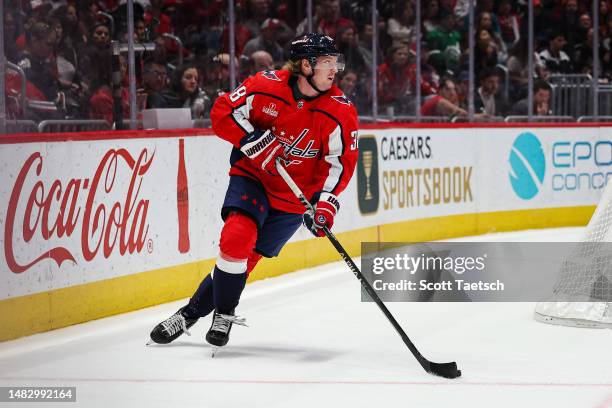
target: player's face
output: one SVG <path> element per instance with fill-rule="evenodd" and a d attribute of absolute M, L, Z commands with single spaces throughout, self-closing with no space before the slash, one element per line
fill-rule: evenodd
<path fill-rule="evenodd" d="M 314 74 L 312 80 L 318 89 L 322 91 L 326 91 L 330 89 L 333 84 L 336 74 L 344 69 L 344 63 L 341 57 L 335 56 L 322 56 L 317 58 L 317 62 L 314 68 Z"/>

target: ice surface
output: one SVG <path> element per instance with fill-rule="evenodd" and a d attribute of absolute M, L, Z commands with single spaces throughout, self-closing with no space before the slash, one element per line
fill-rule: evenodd
<path fill-rule="evenodd" d="M 183 336 L 170 345 L 145 347 L 151 328 L 179 308 L 184 300 L 0 344 L 0 386 L 77 386 L 77 403 L 52 403 L 52 407 L 242 407 L 290 408 L 341 407 L 612 407 L 612 330 L 579 329 L 546 325 L 533 321 L 533 303 L 444 304 L 440 303 L 389 303 L 388 307 L 424 355 L 436 362 L 456 361 L 464 374 L 460 379 L 448 380 L 431 376 L 422 370 L 374 303 L 361 303 L 359 284 L 343 263 L 339 262 L 251 284 L 247 287 L 238 312 L 247 318 L 250 328 L 234 327 L 229 345 L 212 358 L 204 337 L 211 318 L 204 318 L 191 329 L 192 337 Z M 489 235 L 465 240 L 522 241 L 570 241 L 578 239 L 581 229 L 573 228 Z M 30 406 L 19 402 L 16 407 Z"/>

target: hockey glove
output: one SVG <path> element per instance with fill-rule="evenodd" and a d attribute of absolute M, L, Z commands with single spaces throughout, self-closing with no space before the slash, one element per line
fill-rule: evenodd
<path fill-rule="evenodd" d="M 273 133 L 269 130 L 264 131 L 256 130 L 242 138 L 240 145 L 240 150 L 250 159 L 256 167 L 272 175 L 278 175 L 275 166 L 275 161 L 278 156 L 284 155 L 284 148 Z"/>
<path fill-rule="evenodd" d="M 318 237 L 326 236 L 323 230 L 323 227 L 327 227 L 330 231 L 333 225 L 334 218 L 339 208 L 339 202 L 336 196 L 327 192 L 322 192 L 314 208 L 314 214 L 307 212 L 303 214 L 303 224 L 310 230 L 312 234 Z"/>

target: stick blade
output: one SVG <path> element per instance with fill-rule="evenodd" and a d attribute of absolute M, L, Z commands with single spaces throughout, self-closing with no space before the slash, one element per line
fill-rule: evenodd
<path fill-rule="evenodd" d="M 431 374 L 450 379 L 457 378 L 461 376 L 461 372 L 462 371 L 458 370 L 456 362 L 445 363 L 441 363 L 429 362 L 429 367 L 425 370 Z"/>

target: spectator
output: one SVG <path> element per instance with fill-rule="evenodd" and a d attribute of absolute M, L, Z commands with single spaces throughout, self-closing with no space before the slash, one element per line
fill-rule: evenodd
<path fill-rule="evenodd" d="M 570 52 L 581 45 L 586 39 L 588 35 L 588 31 L 593 27 L 591 18 L 588 13 L 581 13 L 578 19 L 578 26 L 577 30 L 575 34 L 574 41 L 571 48 L 569 48 Z"/>
<path fill-rule="evenodd" d="M 601 63 L 602 75 L 609 79 L 612 79 L 612 13 L 608 15 L 606 22 L 605 36 L 601 40 L 602 47 L 601 50 L 602 55 L 601 59 Z"/>
<path fill-rule="evenodd" d="M 499 94 L 500 82 L 499 72 L 494 69 L 488 69 L 482 71 L 480 75 L 480 87 L 476 90 L 476 94 L 474 100 L 475 112 L 479 113 L 483 113 L 489 116 L 505 116 L 505 103 Z"/>
<path fill-rule="evenodd" d="M 222 53 L 213 57 L 208 69 L 205 72 L 204 84 L 203 87 L 208 96 L 209 94 L 214 101 L 216 97 L 230 91 L 230 77 L 229 72 L 230 56 L 226 53 Z M 236 57 L 235 62 L 238 73 L 240 68 L 239 61 Z"/>
<path fill-rule="evenodd" d="M 387 55 L 386 61 L 378 67 L 378 93 L 379 101 L 382 107 L 393 107 L 394 113 L 399 114 L 408 111 L 411 100 L 410 77 L 409 51 L 407 45 L 398 45 L 390 48 Z"/>
<path fill-rule="evenodd" d="M 424 31 L 423 33 L 425 36 L 439 25 L 438 15 L 440 10 L 438 0 L 428 0 L 425 4 L 424 10 L 423 27 Z"/>
<path fill-rule="evenodd" d="M 324 15 L 323 7 L 322 2 L 324 0 L 317 0 L 313 6 L 312 25 L 313 29 L 314 28 L 318 27 Z M 308 19 L 306 16 L 297 26 L 296 31 L 296 35 L 301 35 L 308 32 Z"/>
<path fill-rule="evenodd" d="M 366 52 L 358 45 L 356 35 L 353 27 L 347 26 L 338 28 L 336 42 L 338 50 L 343 54 L 346 60 L 346 64 L 358 72 L 362 72 L 366 74 L 370 72 L 366 57 Z"/>
<path fill-rule="evenodd" d="M 246 24 L 244 12 L 242 7 L 237 7 L 235 15 L 234 31 L 235 51 L 236 55 L 241 55 L 244 51 L 246 44 L 252 39 L 259 35 L 259 30 L 255 36 Z M 222 38 L 223 50 L 229 50 L 230 45 L 229 41 L 230 33 L 230 25 L 224 24 L 222 28 L 223 29 Z"/>
<path fill-rule="evenodd" d="M 372 44 L 373 31 L 373 27 L 371 23 L 365 23 L 362 28 L 358 35 L 357 42 L 362 52 L 363 56 L 370 71 L 373 63 Z M 382 57 L 383 53 L 380 47 L 380 40 L 377 45 L 377 55 Z"/>
<path fill-rule="evenodd" d="M 456 82 L 454 78 L 450 77 L 444 77 L 441 81 L 441 86 L 439 94 L 427 98 L 421 107 L 421 114 L 424 116 L 446 116 L 451 117 L 461 115 L 467 115 L 467 111 L 459 107 L 459 101 Z"/>
<path fill-rule="evenodd" d="M 551 115 L 550 104 L 551 88 L 549 84 L 541 79 L 534 82 L 533 95 L 533 114 L 537 116 L 542 116 Z M 515 104 L 512 109 L 512 114 L 515 115 L 524 116 L 528 115 L 528 99 L 524 98 Z"/>
<path fill-rule="evenodd" d="M 157 105 L 151 107 L 156 108 L 188 108 L 192 110 L 192 119 L 202 118 L 207 115 L 211 105 L 210 99 L 206 94 L 199 86 L 199 73 L 195 65 L 185 65 L 176 69 L 173 74 L 169 89 L 162 91 Z"/>
<path fill-rule="evenodd" d="M 261 50 L 255 52 L 251 55 L 250 59 L 252 63 L 253 69 L 250 75 L 254 74 L 261 71 L 267 71 L 275 69 L 274 61 L 271 55 L 265 51 Z"/>
<path fill-rule="evenodd" d="M 90 73 L 92 94 L 89 103 L 89 115 L 90 119 L 103 119 L 110 123 L 114 122 L 113 118 L 114 104 L 112 89 L 111 53 L 108 51 L 97 53 L 97 64 L 92 66 L 93 71 Z M 124 118 L 128 118 L 130 114 L 129 97 L 129 92 L 126 86 L 122 86 L 121 93 L 121 110 Z M 120 70 L 122 77 L 126 77 L 127 67 L 127 63 L 124 57 L 120 56 Z"/>
<path fill-rule="evenodd" d="M 23 70 L 28 81 L 40 91 L 44 96 L 46 101 L 56 101 L 58 97 L 59 85 L 57 75 L 57 68 L 53 57 L 53 53 L 56 42 L 56 32 L 48 24 L 39 22 L 33 24 L 26 33 L 26 50 L 17 57 L 17 65 Z"/>
<path fill-rule="evenodd" d="M 353 102 L 360 114 L 370 111 L 371 106 L 369 106 L 367 92 L 365 92 L 366 87 L 363 84 L 359 79 L 358 71 L 351 69 L 346 69 L 338 75 L 338 86 L 344 93 L 347 98 Z"/>
<path fill-rule="evenodd" d="M 353 21 L 341 16 L 340 13 L 340 0 L 324 0 L 323 7 L 323 15 L 318 27 L 318 32 L 325 34 L 332 38 L 336 38 L 336 34 L 339 27 L 351 27 L 355 30 L 355 25 Z"/>
<path fill-rule="evenodd" d="M 163 12 L 163 0 L 150 0 L 150 7 L 146 8 L 143 18 L 150 31 L 157 36 L 160 36 L 166 33 L 172 33 L 175 31 L 170 16 L 169 16 Z"/>
<path fill-rule="evenodd" d="M 422 60 L 421 65 L 421 80 L 420 84 L 421 90 L 421 97 L 426 97 L 432 95 L 437 94 L 439 89 L 439 76 L 437 71 L 434 66 L 430 65 L 429 62 L 432 58 L 431 57 L 426 61 Z M 415 90 L 416 88 L 416 44 L 412 44 L 409 55 L 411 60 L 409 69 L 410 89 Z M 429 54 L 427 47 L 423 44 L 421 47 L 421 51 L 424 56 Z M 444 68 L 445 73 L 446 68 Z"/>
<path fill-rule="evenodd" d="M 247 28 L 251 33 L 251 38 L 259 37 L 261 26 L 265 20 L 271 17 L 270 12 L 270 0 L 248 0 L 248 6 L 246 15 L 250 17 L 244 23 Z"/>
<path fill-rule="evenodd" d="M 260 34 L 256 37 L 248 41 L 245 46 L 243 52 L 244 56 L 250 56 L 256 51 L 262 50 L 268 52 L 272 57 L 276 66 L 281 66 L 284 61 L 284 50 L 276 40 L 277 29 L 282 25 L 278 19 L 268 18 L 262 24 Z"/>
<path fill-rule="evenodd" d="M 63 37 L 60 43 L 62 48 L 69 49 L 77 51 L 83 48 L 87 40 L 87 36 L 82 34 L 79 24 L 77 9 L 74 5 L 69 4 L 60 7 L 55 11 L 54 15 L 60 19 L 63 31 Z"/>
<path fill-rule="evenodd" d="M 8 61 L 15 63 L 16 62 L 17 54 L 16 39 L 17 41 L 17 27 L 16 20 L 14 14 L 10 11 L 5 10 L 4 21 L 4 47 L 5 55 Z"/>
<path fill-rule="evenodd" d="M 520 38 L 519 26 L 520 26 L 518 15 L 513 10 L 511 0 L 501 0 L 498 5 L 497 12 L 497 19 L 500 29 L 501 38 L 507 48 L 509 48 L 518 42 Z"/>
<path fill-rule="evenodd" d="M 568 44 L 564 33 L 560 31 L 552 33 L 549 39 L 549 47 L 538 54 L 544 65 L 551 74 L 568 74 L 572 72 L 573 65 L 569 56 L 562 49 Z"/>
<path fill-rule="evenodd" d="M 511 48 L 507 65 L 508 73 L 510 80 L 510 90 L 509 88 L 510 100 L 515 101 L 521 99 L 527 94 L 527 85 L 529 80 L 528 61 L 528 46 L 526 37 L 521 37 L 521 39 Z M 534 76 L 542 79 L 546 79 L 548 74 L 538 55 L 534 51 L 534 57 L 533 62 L 535 66 L 535 71 Z"/>
<path fill-rule="evenodd" d="M 582 43 L 576 45 L 573 58 L 574 64 L 574 72 L 584 74 L 593 74 L 593 50 L 592 46 L 593 38 L 593 28 L 590 28 L 587 33 L 587 37 L 585 39 Z M 603 55 L 603 49 L 600 43 L 600 59 Z"/>
<path fill-rule="evenodd" d="M 497 49 L 498 61 L 504 63 L 507 59 L 507 49 L 504 42 L 501 37 L 499 27 L 494 19 L 494 14 L 489 12 L 484 11 L 479 14 L 477 18 L 476 27 L 476 31 L 479 32 L 482 30 L 486 30 L 489 34 Z"/>
<path fill-rule="evenodd" d="M 91 84 L 94 80 L 93 76 L 99 63 L 98 58 L 105 58 L 104 54 L 108 53 L 110 49 L 110 28 L 102 23 L 98 22 L 93 27 L 90 33 L 86 47 L 80 52 L 78 65 L 81 70 L 84 82 L 92 90 Z"/>
<path fill-rule="evenodd" d="M 441 60 L 433 65 L 437 66 L 443 66 L 445 69 L 456 70 L 459 62 L 459 58 L 461 54 L 460 43 L 461 34 L 456 29 L 456 22 L 454 14 L 446 11 L 441 11 L 439 15 L 440 17 L 440 25 L 428 33 L 426 37 L 429 49 L 440 51 L 439 58 Z"/>
<path fill-rule="evenodd" d="M 392 45 L 396 46 L 401 44 L 412 43 L 416 40 L 415 19 L 415 15 L 411 0 L 396 1 L 393 16 L 388 19 L 387 26 L 387 32 L 392 39 Z M 372 27 L 370 23 L 370 28 Z"/>
<path fill-rule="evenodd" d="M 558 9 L 553 17 L 554 19 L 553 23 L 557 30 L 562 29 L 565 34 L 565 38 L 570 47 L 573 48 L 580 34 L 579 21 L 579 13 L 577 0 L 565 0 L 565 2 L 557 2 Z"/>
<path fill-rule="evenodd" d="M 481 70 L 489 68 L 495 68 L 498 62 L 498 51 L 497 46 L 490 34 L 489 30 L 481 29 L 477 31 L 476 45 L 474 53 L 475 66 L 475 74 L 479 75 Z"/>
<path fill-rule="evenodd" d="M 165 87 L 167 83 L 167 72 L 164 64 L 155 60 L 149 60 L 144 62 L 143 71 L 143 90 L 146 94 L 146 107 L 157 106 L 162 103 L 158 100 L 161 98 L 160 93 Z"/>

